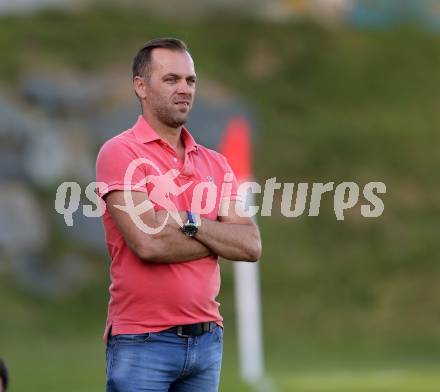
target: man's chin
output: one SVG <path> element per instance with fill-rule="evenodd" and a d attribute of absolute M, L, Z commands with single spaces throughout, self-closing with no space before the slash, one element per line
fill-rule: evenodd
<path fill-rule="evenodd" d="M 186 117 L 184 118 L 174 119 L 170 119 L 170 120 L 166 122 L 166 126 L 167 125 L 173 128 L 178 128 L 182 126 L 186 123 L 187 118 Z"/>
<path fill-rule="evenodd" d="M 177 128 L 180 127 L 185 124 L 189 115 L 190 110 L 186 110 L 183 112 L 179 110 L 169 110 L 168 112 L 162 111 L 164 112 L 158 112 L 158 118 L 166 125 L 173 128 Z"/>
<path fill-rule="evenodd" d="M 172 121 L 180 126 L 184 125 L 187 121 L 189 115 L 189 111 L 187 111 L 184 113 L 180 112 L 175 116 L 172 119 Z"/>

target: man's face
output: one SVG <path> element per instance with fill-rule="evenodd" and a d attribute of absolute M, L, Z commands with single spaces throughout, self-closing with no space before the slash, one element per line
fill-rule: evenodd
<path fill-rule="evenodd" d="M 174 51 L 162 48 L 153 49 L 150 76 L 145 85 L 146 103 L 153 114 L 160 121 L 170 127 L 177 128 L 185 123 L 192 107 L 195 93 L 196 77 L 193 60 L 188 52 Z"/>

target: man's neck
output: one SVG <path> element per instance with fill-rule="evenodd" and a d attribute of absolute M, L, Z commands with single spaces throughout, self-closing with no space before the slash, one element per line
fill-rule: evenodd
<path fill-rule="evenodd" d="M 181 137 L 182 126 L 175 128 L 170 127 L 156 119 L 155 117 L 144 111 L 143 116 L 147 122 L 161 138 L 167 141 L 172 148 L 178 151 L 184 148 L 183 143 Z"/>

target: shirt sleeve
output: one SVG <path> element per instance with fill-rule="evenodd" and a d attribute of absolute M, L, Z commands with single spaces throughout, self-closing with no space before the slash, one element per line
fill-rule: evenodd
<path fill-rule="evenodd" d="M 147 192 L 145 180 L 147 174 L 144 160 L 138 157 L 129 145 L 116 139 L 111 139 L 103 145 L 98 154 L 96 164 L 96 181 L 101 185 L 96 189 L 97 195 L 103 198 L 112 191 L 117 190 L 129 190 Z"/>

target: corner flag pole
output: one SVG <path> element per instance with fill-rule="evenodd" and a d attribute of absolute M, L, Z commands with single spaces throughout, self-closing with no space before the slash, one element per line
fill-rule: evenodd
<path fill-rule="evenodd" d="M 235 300 L 236 305 L 240 366 L 241 377 L 250 384 L 257 385 L 265 380 L 264 368 L 261 311 L 260 280 L 259 275 L 259 263 L 236 262 L 234 266 Z M 252 150 L 249 125 L 247 119 L 240 117 L 236 117 L 231 119 L 226 129 L 221 145 L 220 151 L 227 159 L 237 178 L 238 183 L 252 180 L 251 163 L 251 154 Z M 253 194 L 241 195 L 246 204 L 254 204 Z"/>

